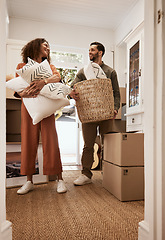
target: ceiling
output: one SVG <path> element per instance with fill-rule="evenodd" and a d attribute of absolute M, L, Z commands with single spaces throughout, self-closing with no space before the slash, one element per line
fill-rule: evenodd
<path fill-rule="evenodd" d="M 93 27 L 97 27 L 111 29 L 115 30 L 127 15 L 128 13 L 134 6 L 138 0 L 7 0 L 7 2 L 9 17 L 13 17 L 27 19 L 43 21 L 59 22 L 80 25 Z"/>

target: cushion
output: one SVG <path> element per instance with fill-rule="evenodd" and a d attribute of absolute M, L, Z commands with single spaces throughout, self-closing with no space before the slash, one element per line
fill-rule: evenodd
<path fill-rule="evenodd" d="M 43 79 L 52 76 L 52 71 L 50 67 L 49 63 L 46 58 L 43 62 L 40 63 L 36 62 L 33 60 L 29 58 L 28 59 L 28 63 L 25 65 L 20 69 L 16 70 L 16 73 L 20 76 L 26 81 L 30 84 L 32 81 L 37 80 Z"/>
<path fill-rule="evenodd" d="M 60 99 L 66 97 L 66 95 L 68 95 L 71 91 L 71 89 L 67 86 L 61 83 L 50 83 L 46 85 L 45 85 L 40 92 L 40 94 L 49 98 L 54 99 Z"/>
<path fill-rule="evenodd" d="M 18 77 L 17 77 L 7 81 L 6 83 L 6 87 L 13 90 L 13 91 L 20 92 L 24 90 L 25 88 L 29 86 L 29 84 L 20 76 Z"/>
<path fill-rule="evenodd" d="M 67 86 L 61 83 L 48 83 L 48 84 L 44 86 L 40 92 L 40 95 L 42 95 L 49 98 L 54 99 L 62 99 L 64 98 L 70 93 L 71 89 Z M 23 90 L 30 85 L 23 79 L 23 78 L 19 76 L 19 77 L 14 78 L 6 82 L 6 87 L 11 89 L 17 92 L 21 92 Z"/>
<path fill-rule="evenodd" d="M 35 98 L 23 98 L 23 103 L 24 101 L 25 106 L 31 117 L 34 125 L 41 121 L 42 119 L 47 117 L 51 115 L 61 108 L 70 104 L 69 100 L 67 98 L 59 99 L 50 99 L 41 95 L 39 95 Z"/>
<path fill-rule="evenodd" d="M 23 98 L 23 101 L 27 110 L 32 118 L 33 124 L 36 124 L 42 120 L 42 119 L 47 117 L 51 115 L 61 108 L 70 104 L 69 100 L 65 96 L 70 93 L 70 88 L 67 86 L 61 83 L 50 83 L 46 85 L 45 85 L 38 96 L 35 98 Z M 6 82 L 6 87 L 7 87 L 17 92 L 19 92 L 29 86 L 29 84 L 20 76 L 18 77 L 10 80 Z M 44 95 L 46 96 L 41 96 Z"/>

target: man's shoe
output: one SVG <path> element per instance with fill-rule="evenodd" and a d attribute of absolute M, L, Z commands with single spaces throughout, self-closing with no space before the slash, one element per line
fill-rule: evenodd
<path fill-rule="evenodd" d="M 17 194 L 21 194 L 22 195 L 28 193 L 28 192 L 33 190 L 34 186 L 32 182 L 31 181 L 27 181 L 17 192 Z"/>
<path fill-rule="evenodd" d="M 92 180 L 85 175 L 83 174 L 82 174 L 73 182 L 75 186 L 76 185 L 79 186 L 92 183 Z"/>
<path fill-rule="evenodd" d="M 67 192 L 67 189 L 63 180 L 59 180 L 57 184 L 57 192 L 59 193 L 63 193 Z"/>

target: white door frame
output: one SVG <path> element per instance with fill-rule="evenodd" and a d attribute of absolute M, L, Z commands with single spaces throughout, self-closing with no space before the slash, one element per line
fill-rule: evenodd
<path fill-rule="evenodd" d="M 6 218 L 6 88 L 5 84 L 6 80 L 6 49 L 7 29 L 8 25 L 7 18 L 7 11 L 6 0 L 1 0 L 0 3 L 0 14 L 1 18 L 0 25 L 0 50 L 1 54 L 0 65 L 0 107 L 1 110 L 0 115 L 0 165 L 0 239 L 3 240 L 11 240 L 12 238 L 12 229 L 11 222 L 7 221 Z"/>
<path fill-rule="evenodd" d="M 165 239 L 165 175 L 165 125 L 165 71 L 163 68 L 163 64 L 165 64 L 165 54 L 163 46 L 165 43 L 164 37 L 165 33 L 162 34 L 165 24 L 163 18 L 158 25 L 157 21 L 158 11 L 164 9 L 164 0 L 145 0 L 145 15 L 144 22 L 145 24 L 144 29 L 145 33 L 144 44 L 144 88 L 145 94 L 144 98 L 145 110 L 144 116 L 145 136 L 144 142 L 145 156 L 145 208 L 144 221 L 139 223 L 139 240 L 161 240 Z"/>

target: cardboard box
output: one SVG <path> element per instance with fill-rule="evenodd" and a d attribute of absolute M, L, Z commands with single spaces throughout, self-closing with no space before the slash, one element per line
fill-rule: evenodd
<path fill-rule="evenodd" d="M 116 117 L 116 119 L 121 119 L 122 117 L 122 104 L 120 102 L 120 107 L 118 111 L 118 113 Z"/>
<path fill-rule="evenodd" d="M 113 121 L 112 119 L 112 124 L 109 126 L 107 134 L 108 133 L 115 133 L 126 132 L 126 121 L 125 121 L 114 119 Z"/>
<path fill-rule="evenodd" d="M 103 159 L 119 166 L 144 166 L 144 134 L 142 133 L 112 133 L 110 134 L 105 134 L 104 137 L 104 155 Z"/>
<path fill-rule="evenodd" d="M 118 119 L 113 119 L 115 120 L 111 120 L 104 122 L 104 123 L 101 127 L 101 133 L 105 134 L 106 133 L 115 133 L 122 132 L 126 132 L 126 121 L 125 121 Z"/>
<path fill-rule="evenodd" d="M 120 87 L 120 101 L 122 105 L 126 104 L 126 88 L 122 87 Z"/>
<path fill-rule="evenodd" d="M 120 88 L 120 107 L 118 111 L 118 113 L 116 117 L 116 119 L 123 119 L 124 117 L 125 112 L 126 114 L 125 110 L 126 109 L 122 107 L 126 105 L 126 88 Z"/>
<path fill-rule="evenodd" d="M 103 187 L 121 201 L 144 200 L 144 167 L 121 167 L 105 161 L 103 161 Z"/>

